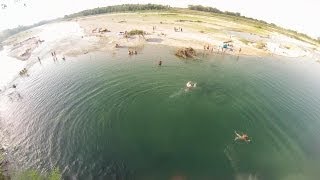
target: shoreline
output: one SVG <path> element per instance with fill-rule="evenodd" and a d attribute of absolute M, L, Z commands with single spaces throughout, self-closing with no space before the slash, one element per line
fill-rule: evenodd
<path fill-rule="evenodd" d="M 228 54 L 256 56 L 262 56 L 278 55 L 286 57 L 312 57 L 312 53 L 320 56 L 320 47 L 303 42 L 275 32 L 262 33 L 249 31 L 247 26 L 226 21 L 218 22 L 219 18 L 208 19 L 206 23 L 203 19 L 198 22 L 192 20 L 206 17 L 200 16 L 184 14 L 178 14 L 174 17 L 169 17 L 164 13 L 126 13 L 104 14 L 92 16 L 75 18 L 70 20 L 57 22 L 44 25 L 22 32 L 7 39 L 3 44 L 10 49 L 10 56 L 18 59 L 25 60 L 45 56 L 52 51 L 57 51 L 58 54 L 63 54 L 67 56 L 76 56 L 85 52 L 102 51 L 113 51 L 117 43 L 123 47 L 134 47 L 146 44 L 158 44 L 176 47 L 191 47 L 195 49 L 203 49 L 204 46 L 209 45 L 216 51 L 224 46 L 224 42 L 229 42 L 233 46 L 227 49 L 233 49 Z M 145 31 L 144 37 L 138 36 L 132 36 L 128 38 L 123 37 L 119 32 L 129 32 L 134 29 Z M 180 29 L 176 32 L 174 28 Z"/>
<path fill-rule="evenodd" d="M 19 76 L 19 72 L 24 68 L 28 69 L 39 62 L 51 61 L 55 58 L 51 53 L 57 54 L 56 58 L 60 61 L 64 58 L 75 57 L 97 52 L 108 53 L 116 53 L 116 49 L 138 49 L 146 45 L 159 45 L 177 49 L 187 47 L 191 47 L 197 51 L 199 58 L 203 55 L 212 57 L 224 55 L 229 56 L 252 57 L 274 57 L 297 58 L 306 57 L 314 60 L 314 62 L 320 61 L 320 47 L 314 46 L 305 42 L 299 41 L 278 33 L 271 33 L 267 36 L 258 35 L 251 32 L 241 32 L 235 31 L 235 29 L 245 27 L 243 25 L 228 23 L 223 27 L 219 23 L 205 22 L 202 18 L 200 23 L 187 20 L 200 17 L 183 14 L 181 16 L 168 18 L 163 12 L 164 19 L 160 13 L 115 13 L 76 18 L 69 21 L 62 21 L 44 25 L 22 32 L 7 39 L 4 44 L 3 50 L 0 50 L 0 66 L 4 69 L 0 73 L 4 78 L 0 78 L 0 99 L 12 91 L 16 91 L 14 86 L 18 81 L 24 77 Z M 4 157 L 0 162 L 0 180 L 2 174 L 6 177 L 10 170 L 10 162 Z M 143 36 L 135 35 L 127 38 L 123 35 L 119 35 L 120 32 L 130 31 L 135 29 L 142 30 L 147 33 Z M 231 41 L 233 50 L 221 54 L 221 48 L 226 41 Z M 0 156 L 7 154 L 4 139 L 0 143 Z M 208 44 L 213 51 L 203 49 Z M 182 28 L 178 31 L 173 30 L 175 27 Z M 0 127 L 0 138 L 2 136 Z M 118 43 L 120 47 L 115 47 Z"/>
<path fill-rule="evenodd" d="M 4 48 L 0 53 L 0 57 L 5 60 L 0 61 L 0 67 L 3 67 L 2 72 L 4 78 L 0 79 L 0 93 L 9 88 L 2 88 L 11 83 L 19 76 L 19 72 L 24 68 L 28 68 L 35 64 L 47 59 L 62 59 L 66 57 L 75 57 L 92 52 L 115 53 L 118 48 L 124 48 L 130 50 L 134 50 L 147 45 L 162 45 L 177 49 L 182 48 L 190 47 L 196 50 L 198 54 L 215 55 L 224 55 L 254 57 L 275 57 L 298 58 L 300 57 L 312 59 L 316 62 L 320 62 L 320 46 L 316 46 L 305 42 L 294 39 L 279 33 L 260 31 L 248 25 L 232 22 L 216 17 L 207 17 L 203 15 L 198 15 L 182 13 L 176 13 L 162 12 L 156 13 L 145 12 L 143 13 L 123 13 L 103 14 L 91 16 L 80 17 L 51 23 L 27 30 L 10 37 L 2 43 Z M 132 31 L 133 30 L 140 30 L 144 32 L 144 35 L 135 35 L 127 36 L 123 33 Z M 223 42 L 228 42 L 228 50 L 222 53 L 222 48 L 226 43 Z M 203 49 L 209 45 L 209 50 Z M 53 51 L 57 56 L 52 56 Z"/>

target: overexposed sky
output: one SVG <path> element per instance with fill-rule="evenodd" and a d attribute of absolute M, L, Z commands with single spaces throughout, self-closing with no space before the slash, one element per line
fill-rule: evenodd
<path fill-rule="evenodd" d="M 320 0 L 0 0 L 0 4 L 5 3 L 8 7 L 5 9 L 0 9 L 0 30 L 9 28 L 13 28 L 19 25 L 26 25 L 35 23 L 42 20 L 55 18 L 83 10 L 92 8 L 118 4 L 138 3 L 143 4 L 147 3 L 162 4 L 179 7 L 186 7 L 191 4 L 202 4 L 200 5 L 215 7 L 221 10 L 226 11 L 240 12 L 243 15 L 259 19 L 301 32 L 305 33 L 313 37 L 320 37 Z"/>

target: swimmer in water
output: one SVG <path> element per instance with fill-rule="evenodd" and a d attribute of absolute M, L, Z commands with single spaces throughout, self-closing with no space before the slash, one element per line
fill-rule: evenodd
<path fill-rule="evenodd" d="M 237 140 L 244 141 L 248 143 L 251 141 L 248 136 L 247 134 L 241 134 L 243 135 L 238 134 L 235 130 L 235 134 L 236 136 L 234 140 L 237 141 Z"/>
<path fill-rule="evenodd" d="M 191 82 L 193 81 L 188 81 L 186 85 L 186 87 L 190 89 L 191 88 L 195 88 L 196 87 L 196 83 Z"/>

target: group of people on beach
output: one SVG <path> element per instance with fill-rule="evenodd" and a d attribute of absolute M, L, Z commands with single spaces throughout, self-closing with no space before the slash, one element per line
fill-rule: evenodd
<path fill-rule="evenodd" d="M 135 50 L 129 50 L 128 53 L 130 55 L 137 55 L 137 51 Z"/>
<path fill-rule="evenodd" d="M 156 30 L 156 26 L 153 26 L 153 31 Z"/>
<path fill-rule="evenodd" d="M 51 52 L 51 54 L 53 58 L 54 61 L 58 60 L 56 56 L 56 52 L 54 51 L 55 52 Z"/>
<path fill-rule="evenodd" d="M 234 52 L 234 47 L 232 43 L 225 43 L 224 41 L 223 45 L 218 47 L 214 48 L 214 46 L 209 44 L 206 44 L 203 46 L 204 52 L 209 52 L 213 53 L 214 49 L 216 49 L 218 54 L 219 52 L 224 53 L 228 50 L 231 52 Z M 242 50 L 240 47 L 238 50 L 239 55 L 240 54 Z"/>
<path fill-rule="evenodd" d="M 174 31 L 177 32 L 183 32 L 183 29 L 181 27 L 177 27 L 179 28 L 174 27 Z"/>
<path fill-rule="evenodd" d="M 54 62 L 56 62 L 58 59 L 56 55 L 56 53 L 54 50 L 52 53 L 51 51 L 51 55 L 52 57 Z M 38 55 L 37 60 L 38 60 L 41 65 L 42 63 L 40 58 Z M 62 58 L 62 60 L 64 60 L 65 62 L 66 59 L 64 55 Z"/>

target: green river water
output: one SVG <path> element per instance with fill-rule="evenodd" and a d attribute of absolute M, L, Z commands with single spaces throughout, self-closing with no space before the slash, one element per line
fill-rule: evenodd
<path fill-rule="evenodd" d="M 175 57 L 173 48 L 158 46 L 146 46 L 137 56 L 128 57 L 126 49 L 120 49 L 114 54 L 93 53 L 61 61 L 34 65 L 30 70 L 30 76 L 22 79 L 16 90 L 22 97 L 14 99 L 2 98 L 1 121 L 9 142 L 8 153 L 16 166 L 22 169 L 37 169 L 44 172 L 58 166 L 65 179 L 168 179 L 176 180 L 185 179 L 217 179 L 221 180 L 236 179 L 290 180 L 319 179 L 320 155 L 320 65 L 306 60 L 271 57 L 260 58 L 254 57 L 242 57 L 215 55 L 194 60 L 182 60 Z M 234 130 L 247 133 L 252 140 L 251 143 L 234 142 Z M 189 81 L 197 82 L 197 88 L 185 92 L 185 84 Z M 157 62 L 161 56 L 164 66 L 158 67 Z"/>

